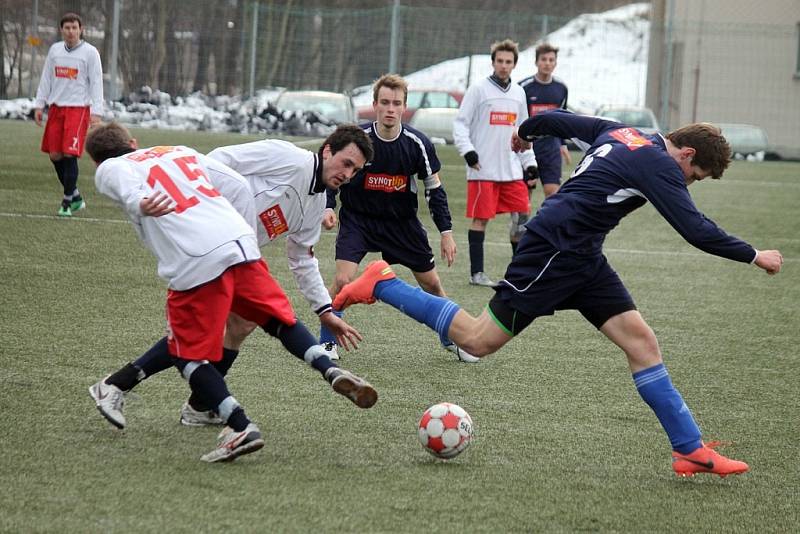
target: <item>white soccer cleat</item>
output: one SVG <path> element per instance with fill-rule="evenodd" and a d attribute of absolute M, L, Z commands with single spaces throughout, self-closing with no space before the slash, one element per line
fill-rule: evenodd
<path fill-rule="evenodd" d="M 210 452 L 202 456 L 201 460 L 209 463 L 220 462 L 227 462 L 235 460 L 239 456 L 257 451 L 265 445 L 259 429 L 254 423 L 250 423 L 243 432 L 235 432 L 231 427 L 225 427 L 218 436 L 218 443 L 216 448 Z"/>
<path fill-rule="evenodd" d="M 188 402 L 183 404 L 180 411 L 180 423 L 186 426 L 197 426 L 220 425 L 224 424 L 223 420 L 214 412 L 212 410 L 204 411 L 199 411 L 190 406 Z"/>
<path fill-rule="evenodd" d="M 332 360 L 339 360 L 340 358 L 338 351 L 338 345 L 333 342 L 328 342 L 323 344 L 323 347 L 328 358 Z"/>
<path fill-rule="evenodd" d="M 475 285 L 489 287 L 495 287 L 496 283 L 489 278 L 484 272 L 478 272 L 471 275 L 469 281 L 470 285 Z"/>
<path fill-rule="evenodd" d="M 89 393 L 94 400 L 97 408 L 104 417 L 112 424 L 118 428 L 124 429 L 126 422 L 123 412 L 124 400 L 124 396 L 123 391 L 116 386 L 104 383 L 107 377 L 89 387 Z"/>
<path fill-rule="evenodd" d="M 443 345 L 446 350 L 453 353 L 457 356 L 460 361 L 468 363 L 476 363 L 480 361 L 480 359 L 470 354 L 451 342 L 451 344 Z"/>

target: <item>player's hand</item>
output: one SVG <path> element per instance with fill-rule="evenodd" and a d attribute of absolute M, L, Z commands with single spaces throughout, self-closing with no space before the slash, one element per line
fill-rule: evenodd
<path fill-rule="evenodd" d="M 155 192 L 152 196 L 143 198 L 140 202 L 140 212 L 145 216 L 158 217 L 166 215 L 175 211 L 175 206 L 171 198 L 166 194 L 159 192 Z"/>
<path fill-rule="evenodd" d="M 528 166 L 524 172 L 524 176 L 528 189 L 531 190 L 535 189 L 539 178 L 538 168 L 534 166 Z"/>
<path fill-rule="evenodd" d="M 93 126 L 101 123 L 103 118 L 99 115 L 93 114 L 91 115 L 90 116 L 90 126 Z"/>
<path fill-rule="evenodd" d="M 468 152 L 463 156 L 466 162 L 469 167 L 475 170 L 480 170 L 481 168 L 479 161 L 479 157 L 476 151 L 473 150 Z"/>
<path fill-rule="evenodd" d="M 561 154 L 563 161 L 567 164 L 571 164 L 571 156 L 567 146 L 565 145 L 561 145 L 560 150 L 561 150 Z"/>
<path fill-rule="evenodd" d="M 43 109 L 41 108 L 36 108 L 34 111 L 34 118 L 35 122 L 38 126 L 42 126 L 43 113 Z"/>
<path fill-rule="evenodd" d="M 761 251 L 757 251 L 757 255 L 754 264 L 767 272 L 767 274 L 772 275 L 779 273 L 781 269 L 783 261 L 783 257 L 779 250 L 765 250 Z"/>
<path fill-rule="evenodd" d="M 511 144 L 511 148 L 513 152 L 522 152 L 527 150 L 531 148 L 532 144 L 520 137 L 516 131 L 512 133 Z"/>
<path fill-rule="evenodd" d="M 454 263 L 457 251 L 457 248 L 451 231 L 449 231 L 441 234 L 441 257 L 447 261 L 447 266 L 450 267 Z"/>
<path fill-rule="evenodd" d="M 327 312 L 320 316 L 320 323 L 336 336 L 337 344 L 349 351 L 351 348 L 358 349 L 358 342 L 363 339 L 361 335 L 355 328 L 351 326 L 342 319 L 331 312 Z"/>
<path fill-rule="evenodd" d="M 321 224 L 325 230 L 331 230 L 336 226 L 337 222 L 337 216 L 334 210 L 330 208 L 326 208 L 324 212 Z"/>

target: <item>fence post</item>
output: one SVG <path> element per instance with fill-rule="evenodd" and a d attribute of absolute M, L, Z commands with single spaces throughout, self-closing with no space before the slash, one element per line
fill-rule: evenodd
<path fill-rule="evenodd" d="M 674 10 L 675 4 L 674 0 L 667 0 L 667 22 L 664 40 L 666 51 L 666 59 L 664 63 L 664 74 L 662 81 L 660 111 L 660 125 L 662 129 L 668 130 L 670 126 L 670 115 L 669 104 L 671 92 L 673 68 L 673 30 Z"/>
<path fill-rule="evenodd" d="M 397 73 L 397 60 L 398 50 L 399 28 L 399 0 L 394 0 L 392 8 L 391 19 L 390 49 L 389 66 L 388 73 Z"/>
<path fill-rule="evenodd" d="M 34 98 L 33 89 L 33 81 L 38 48 L 38 44 L 31 47 L 33 48 L 31 56 L 31 67 L 29 77 L 28 98 Z M 33 6 L 31 35 L 34 37 L 38 37 L 38 0 L 34 0 Z"/>
<path fill-rule="evenodd" d="M 114 101 L 119 99 L 117 82 L 118 74 L 118 60 L 119 38 L 120 6 L 121 0 L 114 0 L 112 28 L 112 42 L 110 64 L 110 82 L 109 86 L 110 90 L 109 100 Z"/>
<path fill-rule="evenodd" d="M 251 98 L 254 96 L 256 55 L 256 45 L 259 13 L 260 9 L 258 0 L 254 1 L 253 18 L 251 39 L 250 64 L 249 95 Z"/>

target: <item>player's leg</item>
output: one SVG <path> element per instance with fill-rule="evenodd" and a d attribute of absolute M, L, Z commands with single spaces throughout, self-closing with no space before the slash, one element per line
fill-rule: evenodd
<path fill-rule="evenodd" d="M 269 273 L 266 263 L 261 261 L 238 265 L 231 269 L 236 276 L 237 283 L 232 310 L 243 318 L 260 324 L 263 330 L 280 341 L 289 352 L 318 371 L 337 393 L 344 395 L 361 408 L 369 408 L 377 402 L 377 392 L 370 384 L 348 371 L 339 368 L 302 322 L 298 321 L 286 295 Z"/>
<path fill-rule="evenodd" d="M 530 199 L 527 184 L 525 180 L 520 179 L 509 182 L 498 183 L 497 186 L 499 193 L 496 209 L 496 213 L 508 213 L 511 215 L 510 230 L 510 243 L 512 250 L 512 255 L 516 252 L 519 241 L 524 231 L 524 225 L 528 220 L 530 212 Z"/>
<path fill-rule="evenodd" d="M 499 193 L 495 182 L 470 180 L 467 189 L 467 195 L 466 216 L 472 219 L 468 233 L 468 241 L 470 264 L 470 284 L 492 287 L 496 284 L 485 274 L 484 259 L 484 244 L 486 228 L 489 220 L 495 217 Z"/>
<path fill-rule="evenodd" d="M 63 143 L 64 126 L 65 116 L 62 109 L 52 104 L 49 109 L 41 144 L 41 150 L 48 154 L 63 190 L 65 181 Z M 58 216 L 68 217 L 72 215 L 70 204 L 68 199 L 62 198 L 58 212 Z"/>
<path fill-rule="evenodd" d="M 335 278 L 330 290 L 331 298 L 334 298 L 340 289 L 355 278 L 358 270 L 358 265 L 370 249 L 367 235 L 370 229 L 363 226 L 364 221 L 360 221 L 358 217 L 342 209 L 340 213 L 339 228 L 335 248 L 336 270 Z M 330 358 L 336 360 L 340 359 L 336 337 L 332 331 L 321 323 L 319 341 L 326 349 Z M 331 310 L 335 315 L 341 318 L 344 313 L 340 310 Z"/>
<path fill-rule="evenodd" d="M 64 155 L 63 171 L 64 175 L 64 200 L 69 200 L 70 208 L 73 213 L 85 208 L 86 204 L 77 187 L 79 171 L 78 160 L 82 153 L 85 140 L 90 120 L 90 112 L 89 107 L 66 107 L 65 112 L 61 149 Z"/>
<path fill-rule="evenodd" d="M 741 473 L 748 470 L 747 464 L 725 458 L 703 444 L 700 430 L 679 392 L 674 387 L 663 363 L 657 340 L 652 330 L 636 310 L 630 310 L 608 318 L 600 327 L 600 331 L 625 352 L 637 390 L 644 401 L 651 407 L 669 438 L 673 453 L 673 467 L 678 474 L 689 475 L 699 472 L 710 472 L 722 475 Z M 603 319 L 594 319 L 597 323 Z"/>
<path fill-rule="evenodd" d="M 512 248 L 512 254 L 516 253 L 519 241 L 525 231 L 525 227 L 530 217 L 528 213 L 522 212 L 512 212 L 511 215 L 509 230 L 510 241 Z"/>
<path fill-rule="evenodd" d="M 167 303 L 169 325 L 173 335 L 168 339 L 168 348 L 176 366 L 189 384 L 193 394 L 220 417 L 227 427 L 220 433 L 216 448 L 203 456 L 202 460 L 209 462 L 230 461 L 241 455 L 256 451 L 262 447 L 264 443 L 258 428 L 247 416 L 244 409 L 229 391 L 224 378 L 211 362 L 219 362 L 222 357 L 223 337 L 227 318 L 236 294 L 237 278 L 236 265 L 225 271 L 222 275 L 213 281 L 188 291 L 170 291 Z"/>

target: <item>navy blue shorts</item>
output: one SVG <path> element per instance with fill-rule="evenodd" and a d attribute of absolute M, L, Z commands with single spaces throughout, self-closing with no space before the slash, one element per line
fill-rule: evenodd
<path fill-rule="evenodd" d="M 336 242 L 335 259 L 359 263 L 368 252 L 380 252 L 384 260 L 390 264 L 400 264 L 415 272 L 422 273 L 430 271 L 435 267 L 434 256 L 427 237 L 427 232 L 417 218 L 401 220 L 390 220 L 368 217 L 340 209 L 339 216 L 339 228 Z"/>
<path fill-rule="evenodd" d="M 516 252 L 489 306 L 489 310 L 497 323 L 513 336 L 519 333 L 537 317 L 553 315 L 556 310 L 576 309 L 598 329 L 610 318 L 624 312 L 636 309 L 633 299 L 616 273 L 601 253 L 587 255 L 559 252 L 547 241 L 531 231 L 526 231 L 521 239 Z"/>
<path fill-rule="evenodd" d="M 534 143 L 534 151 L 537 162 L 539 174 L 539 179 L 542 184 L 560 184 L 561 180 L 562 157 L 561 154 L 561 140 L 550 136 L 537 139 Z"/>

